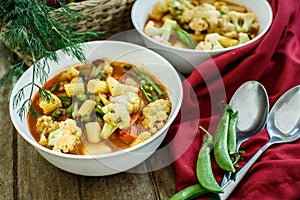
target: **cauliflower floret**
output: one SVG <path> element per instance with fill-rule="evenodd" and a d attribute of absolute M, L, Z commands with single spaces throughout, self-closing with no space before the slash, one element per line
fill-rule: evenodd
<path fill-rule="evenodd" d="M 52 150 L 54 151 L 67 153 L 73 150 L 74 150 L 76 143 L 77 145 L 76 138 L 74 135 L 65 134 L 61 132 L 58 133 L 60 134 L 54 134 L 52 135 L 53 139 L 51 140 L 55 140 L 55 143 L 53 144 L 53 148 Z M 49 145 L 52 143 L 48 144 Z"/>
<path fill-rule="evenodd" d="M 189 0 L 168 0 L 167 3 L 167 7 L 168 5 L 171 14 L 174 18 L 178 18 L 178 16 L 182 14 L 185 10 L 190 10 L 194 7 L 190 2 Z"/>
<path fill-rule="evenodd" d="M 122 84 L 118 82 L 115 78 L 111 77 L 108 77 L 106 81 L 107 81 L 107 85 L 112 96 L 116 96 L 124 94 L 127 92 L 139 93 L 139 88 L 131 85 Z"/>
<path fill-rule="evenodd" d="M 238 35 L 239 37 L 238 41 L 239 39 L 239 44 L 242 44 L 249 41 L 250 39 L 247 33 L 243 33 L 241 31 Z"/>
<path fill-rule="evenodd" d="M 103 117 L 104 122 L 109 124 L 114 127 L 119 127 L 120 129 L 124 129 L 129 127 L 130 125 L 130 116 L 128 111 L 125 105 L 124 104 L 116 103 L 110 103 L 102 108 L 102 111 L 105 113 Z"/>
<path fill-rule="evenodd" d="M 39 139 L 38 143 L 43 146 L 47 146 L 48 142 L 48 140 L 45 135 L 41 134 L 40 137 L 40 141 Z"/>
<path fill-rule="evenodd" d="M 195 31 L 195 34 L 199 34 L 203 31 L 208 29 L 212 32 L 216 32 L 215 31 L 219 25 L 219 19 L 221 16 L 220 12 L 212 5 L 208 3 L 203 3 L 200 5 L 189 9 L 185 9 L 182 13 L 182 14 L 178 16 L 178 20 L 179 19 L 181 23 L 188 23 L 188 25 L 191 29 Z"/>
<path fill-rule="evenodd" d="M 76 125 L 76 121 L 71 119 L 66 120 L 59 123 L 59 129 L 56 130 L 50 133 L 48 139 L 48 146 L 53 146 L 52 150 L 59 152 L 63 152 L 66 153 L 70 152 L 74 150 L 76 145 L 80 143 L 80 137 L 82 133 L 81 129 Z"/>
<path fill-rule="evenodd" d="M 46 134 L 51 132 L 59 128 L 58 123 L 59 122 L 53 121 L 53 120 L 50 116 L 44 115 L 43 115 L 37 119 L 36 127 L 36 131 L 40 133 L 45 135 Z"/>
<path fill-rule="evenodd" d="M 210 29 L 214 29 L 218 26 L 218 22 L 221 15 L 221 13 L 212 5 L 208 3 L 202 3 L 202 4 L 194 9 L 194 17 L 201 18 L 207 21 Z"/>
<path fill-rule="evenodd" d="M 151 37 L 153 37 L 157 35 L 161 34 L 161 29 L 157 27 L 155 27 L 155 22 L 151 20 L 149 20 L 145 26 L 144 30 L 147 35 Z"/>
<path fill-rule="evenodd" d="M 204 19 L 200 18 L 196 17 L 198 18 L 193 18 L 189 24 L 189 27 L 196 32 L 194 33 L 196 34 L 201 34 L 201 32 L 208 29 L 208 24 Z"/>
<path fill-rule="evenodd" d="M 81 130 L 78 126 L 77 128 L 76 121 L 71 119 L 68 119 L 59 123 L 59 126 L 61 129 L 68 130 L 68 131 L 70 134 L 74 134 L 80 137 L 81 135 Z"/>
<path fill-rule="evenodd" d="M 212 44 L 210 42 L 206 42 L 202 41 L 200 42 L 199 42 L 197 46 L 196 45 L 195 49 L 200 50 L 211 50 L 212 48 Z"/>
<path fill-rule="evenodd" d="M 205 38 L 204 42 L 200 42 L 196 47 L 196 49 L 203 50 L 207 50 L 220 49 L 224 48 L 219 42 L 219 41 L 221 37 L 218 33 L 210 33 L 212 34 L 207 34 Z M 209 49 L 207 48 L 212 47 Z"/>
<path fill-rule="evenodd" d="M 132 113 L 133 113 L 137 112 L 140 108 L 141 102 L 141 100 L 138 94 L 136 93 L 131 92 L 127 92 L 126 94 L 129 102 L 133 105 L 133 108 Z"/>
<path fill-rule="evenodd" d="M 36 130 L 39 134 L 40 132 L 40 141 L 39 139 L 38 143 L 44 146 L 47 146 L 47 141 L 48 143 L 47 137 L 49 134 L 51 132 L 59 128 L 58 122 L 51 120 L 53 119 L 49 116 L 44 115 L 40 117 L 39 117 L 36 124 Z"/>
<path fill-rule="evenodd" d="M 248 32 L 252 26 L 255 22 L 256 18 L 256 15 L 253 13 L 242 13 L 235 11 L 230 11 L 228 14 L 232 22 L 235 26 L 237 31 L 240 32 Z"/>
<path fill-rule="evenodd" d="M 169 100 L 159 99 L 149 104 L 145 107 L 143 109 L 142 114 L 143 112 L 142 122 L 141 122 L 144 127 L 148 129 L 151 133 L 155 133 L 156 132 L 163 127 L 168 118 L 171 108 L 171 103 Z"/>
<path fill-rule="evenodd" d="M 161 28 L 157 27 L 154 26 L 154 22 L 150 20 L 146 25 L 144 30 L 147 35 L 160 42 L 166 44 L 170 45 L 169 40 L 171 35 L 172 29 L 176 27 L 177 26 L 177 22 L 175 20 L 167 19 L 166 19 L 162 27 Z"/>
<path fill-rule="evenodd" d="M 182 15 L 179 16 L 180 22 L 183 23 L 189 22 L 192 21 L 193 17 L 193 12 L 194 14 L 193 10 L 191 10 L 187 9 L 183 11 Z"/>
<path fill-rule="evenodd" d="M 113 103 L 119 103 L 125 105 L 130 115 L 131 114 L 137 112 L 140 106 L 140 103 L 141 101 L 137 93 L 130 92 L 126 92 L 125 94 L 117 96 L 113 96 L 110 98 L 110 102 Z"/>
<path fill-rule="evenodd" d="M 226 34 L 224 33 L 235 31 L 235 26 L 234 24 L 230 22 L 230 19 L 228 15 L 222 15 L 222 17 L 219 22 L 220 26 L 220 28 L 223 34 Z"/>
<path fill-rule="evenodd" d="M 110 99 L 111 104 L 112 103 L 116 103 L 125 105 L 129 114 L 132 113 L 133 109 L 133 105 L 129 102 L 127 95 L 123 94 L 123 95 L 116 96 L 112 96 Z"/>

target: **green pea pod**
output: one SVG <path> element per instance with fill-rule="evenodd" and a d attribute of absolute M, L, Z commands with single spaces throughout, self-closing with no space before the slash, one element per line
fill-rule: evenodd
<path fill-rule="evenodd" d="M 228 148 L 227 139 L 228 141 L 228 131 L 230 115 L 230 112 L 232 112 L 231 107 L 227 105 L 225 108 L 225 111 L 218 125 L 215 136 L 215 140 L 214 153 L 215 159 L 219 167 L 226 171 L 233 172 L 235 172 L 235 169 L 229 155 Z"/>
<path fill-rule="evenodd" d="M 200 184 L 197 184 L 189 186 L 173 195 L 169 200 L 185 200 L 192 199 L 201 195 L 207 194 L 208 192 L 207 190 L 203 188 Z"/>
<path fill-rule="evenodd" d="M 230 115 L 230 117 L 228 131 L 228 148 L 229 154 L 231 153 L 235 153 L 236 151 L 236 133 L 238 118 L 238 113 L 237 111 Z"/>
<path fill-rule="evenodd" d="M 177 35 L 181 42 L 185 44 L 191 48 L 193 48 L 191 49 L 195 48 L 195 43 L 189 34 L 184 30 L 180 28 L 177 27 L 174 29 L 177 34 Z"/>
<path fill-rule="evenodd" d="M 210 192 L 219 193 L 223 192 L 223 191 L 218 183 L 215 178 L 212 169 L 210 153 L 213 146 L 213 138 L 205 129 L 206 135 L 205 133 L 204 138 L 203 143 L 199 152 L 197 161 L 196 172 L 197 178 L 201 186 L 203 187 Z"/>

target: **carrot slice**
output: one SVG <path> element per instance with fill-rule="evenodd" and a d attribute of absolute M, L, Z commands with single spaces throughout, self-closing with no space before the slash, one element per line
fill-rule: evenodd
<path fill-rule="evenodd" d="M 129 144 L 133 142 L 136 138 L 136 137 L 130 134 L 126 133 L 122 135 L 120 135 L 120 138 L 124 143 Z"/>
<path fill-rule="evenodd" d="M 138 114 L 133 114 L 131 117 L 130 127 L 131 126 L 138 120 Z"/>

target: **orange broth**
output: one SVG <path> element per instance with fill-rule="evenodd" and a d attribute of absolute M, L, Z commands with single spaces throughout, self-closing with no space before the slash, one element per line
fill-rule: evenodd
<path fill-rule="evenodd" d="M 131 138 L 126 137 L 126 138 L 122 136 L 122 130 L 118 129 L 105 141 L 106 145 L 110 147 L 112 151 L 116 151 L 130 147 L 131 142 Z M 112 77 L 116 78 L 120 83 L 124 83 L 124 81 L 128 78 L 138 81 L 137 77 L 134 74 L 131 69 L 129 70 L 125 68 L 129 63 L 121 62 L 112 62 L 111 65 L 113 69 Z M 34 138 L 37 142 L 40 140 L 40 133 L 36 130 L 36 126 L 38 118 L 34 116 L 29 112 L 27 120 L 30 132 Z M 137 119 L 132 126 L 133 131 L 132 135 L 135 136 L 139 133 L 146 130 L 141 124 L 141 108 L 136 112 Z M 87 140 L 85 129 L 81 124 L 77 122 L 77 126 L 79 126 L 82 130 L 82 134 L 80 138 L 81 144 L 77 145 L 74 151 L 68 153 L 75 154 L 82 154 L 83 145 Z M 43 87 L 44 90 L 50 90 L 54 84 L 60 83 L 62 75 L 66 71 L 63 71 L 52 78 L 45 83 Z M 32 108 L 41 116 L 45 114 L 39 105 L 40 100 L 40 96 L 37 92 L 32 101 Z M 75 67 L 87 77 L 91 71 L 91 65 L 82 64 Z M 141 71 L 151 77 L 154 82 L 159 85 L 160 89 L 162 89 L 166 95 L 162 98 L 169 99 L 165 87 L 160 83 L 158 79 L 149 73 L 144 70 Z M 140 90 L 139 95 L 143 105 L 147 105 L 148 103 Z M 65 96 L 66 94 L 60 91 L 51 92 L 58 96 Z M 67 117 L 62 117 L 55 121 L 65 120 Z M 130 66 L 134 65 L 129 64 Z"/>

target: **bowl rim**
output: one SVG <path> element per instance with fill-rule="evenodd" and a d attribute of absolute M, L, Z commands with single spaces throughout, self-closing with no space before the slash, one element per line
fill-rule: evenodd
<path fill-rule="evenodd" d="M 134 2 L 134 3 L 131 10 L 131 17 L 132 23 L 134 27 L 139 33 L 141 35 L 150 41 L 154 43 L 159 46 L 161 46 L 168 49 L 168 50 L 172 50 L 181 51 L 187 53 L 220 53 L 224 51 L 228 51 L 235 50 L 235 49 L 243 47 L 250 44 L 251 43 L 253 43 L 263 37 L 265 34 L 270 28 L 273 21 L 273 12 L 271 7 L 267 0 L 262 0 L 262 5 L 264 5 L 267 9 L 268 19 L 265 29 L 264 29 L 254 38 L 249 41 L 245 42 L 245 43 L 234 46 L 221 49 L 211 50 L 206 50 L 188 49 L 172 46 L 165 44 L 155 40 L 146 34 L 145 33 L 142 29 L 140 29 L 136 21 L 136 17 L 135 16 L 139 9 L 138 5 L 142 5 L 143 4 L 138 2 L 142 2 L 142 0 L 138 0 Z"/>
<path fill-rule="evenodd" d="M 13 95 L 11 95 L 9 105 L 9 111 L 11 120 L 15 128 L 20 135 L 28 142 L 39 151 L 40 150 L 51 155 L 63 158 L 71 159 L 86 160 L 106 158 L 110 158 L 122 155 L 123 154 L 129 153 L 146 145 L 154 140 L 160 136 L 166 131 L 167 131 L 179 112 L 182 104 L 183 94 L 183 89 L 180 78 L 174 67 L 162 56 L 155 52 L 143 46 L 127 42 L 120 41 L 104 40 L 99 40 L 95 41 L 85 42 L 80 45 L 104 45 L 115 44 L 129 46 L 136 49 L 140 49 L 145 51 L 150 54 L 158 58 L 168 65 L 163 65 L 177 75 L 173 78 L 179 83 L 179 94 L 176 94 L 176 98 L 178 99 L 178 104 L 174 108 L 173 115 L 170 115 L 165 125 L 161 129 L 148 139 L 136 145 L 118 151 L 105 154 L 93 155 L 85 155 L 67 154 L 54 151 L 43 146 L 39 144 L 33 137 L 31 138 L 24 133 L 21 127 L 17 126 L 15 117 L 18 115 L 12 113 L 16 110 L 13 107 Z M 17 86 L 19 81 L 26 76 L 26 74 L 31 72 L 32 66 L 30 66 L 22 75 L 19 79 L 16 85 Z M 60 50 L 57 50 L 58 55 L 67 55 Z M 16 87 L 14 87 L 12 93 L 12 94 L 16 94 Z M 27 124 L 27 117 L 28 111 L 23 120 L 26 120 Z M 63 68 L 68 66 L 62 66 L 58 65 Z M 38 61 L 41 62 L 42 59 Z"/>

